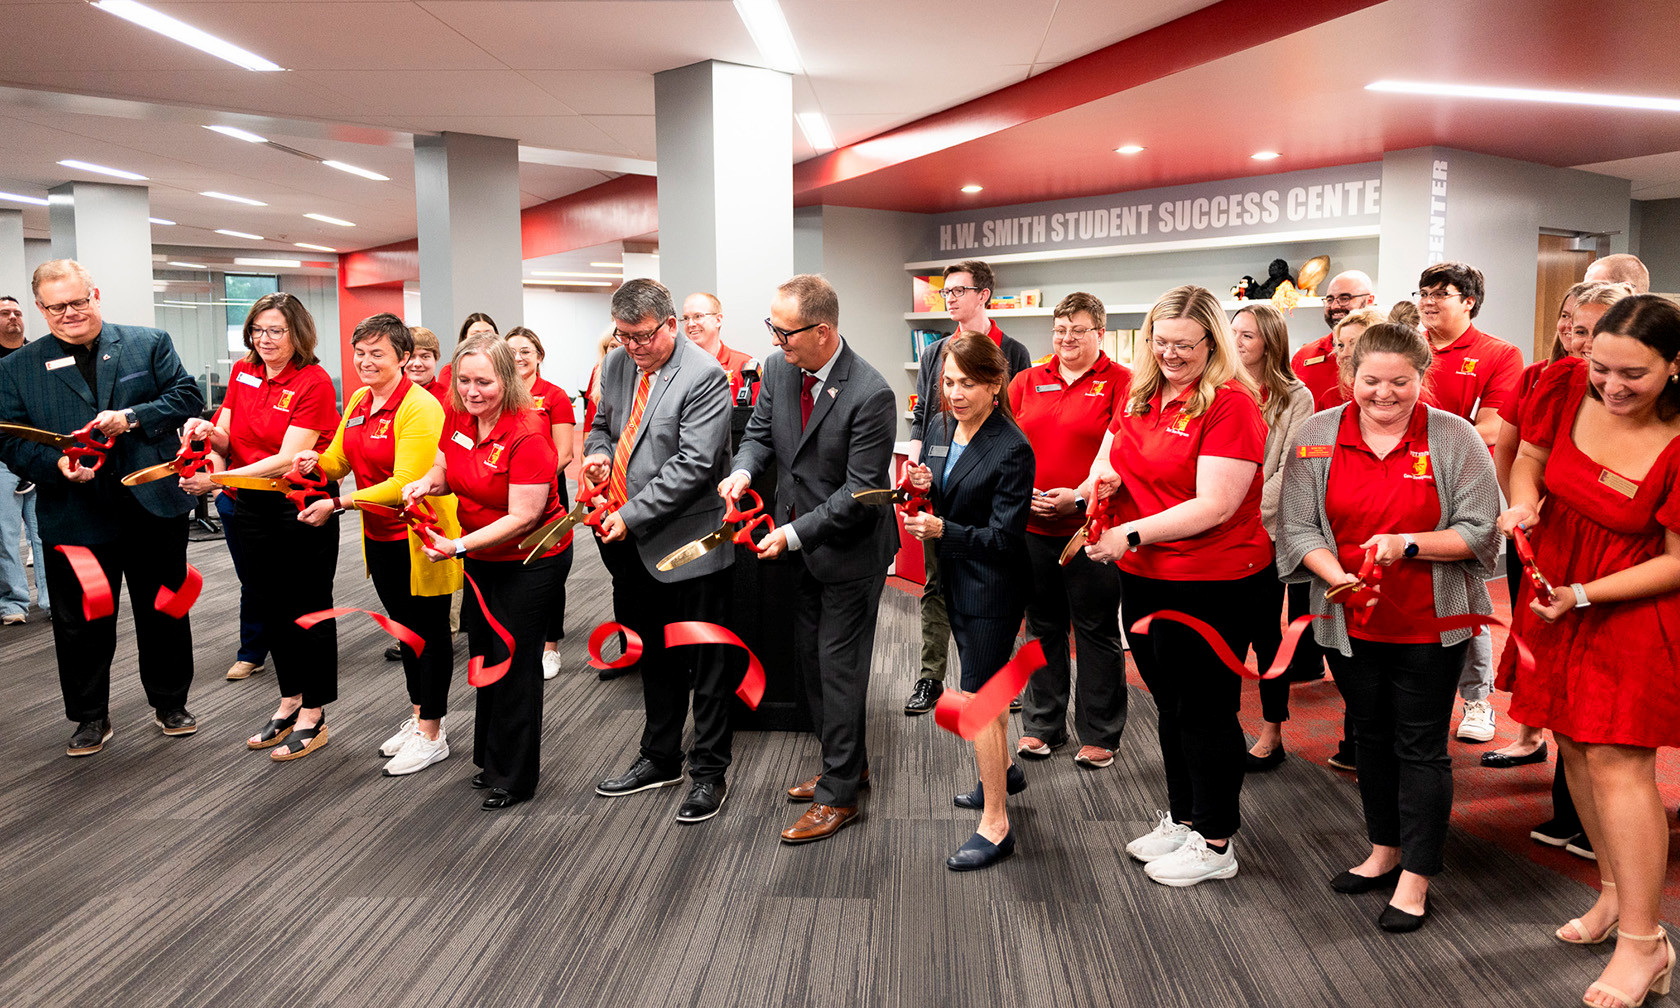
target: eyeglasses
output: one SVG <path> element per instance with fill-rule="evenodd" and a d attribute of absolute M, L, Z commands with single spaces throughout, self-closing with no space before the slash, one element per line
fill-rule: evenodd
<path fill-rule="evenodd" d="M 286 337 L 290 329 L 286 327 L 277 327 L 271 328 L 255 327 L 250 331 L 253 341 L 271 340 L 277 342 Z"/>
<path fill-rule="evenodd" d="M 613 337 L 622 343 L 639 347 L 648 344 L 662 331 L 669 320 L 662 322 L 647 332 L 637 334 L 625 332 L 614 327 Z"/>
<path fill-rule="evenodd" d="M 41 309 L 48 315 L 54 317 L 62 316 L 67 310 L 84 311 L 90 304 L 92 299 L 87 297 L 77 299 L 50 305 L 40 305 Z"/>
<path fill-rule="evenodd" d="M 1322 299 L 1327 306 L 1342 307 L 1352 307 L 1355 303 L 1371 296 L 1369 292 L 1357 294 L 1327 295 Z"/>
<path fill-rule="evenodd" d="M 973 293 L 986 289 L 973 286 L 951 286 L 942 288 L 941 292 L 946 299 L 957 297 L 959 298 L 969 293 Z"/>
<path fill-rule="evenodd" d="M 824 323 L 816 323 L 792 330 L 785 330 L 775 325 L 770 318 L 764 318 L 764 322 L 773 340 L 784 343 L 800 333 L 816 328 Z"/>
<path fill-rule="evenodd" d="M 1072 327 L 1053 327 L 1052 332 L 1053 337 L 1058 339 L 1081 338 L 1092 332 L 1104 332 L 1104 327 L 1095 327 L 1076 326 Z"/>
<path fill-rule="evenodd" d="M 1158 339 L 1152 338 L 1150 342 L 1155 352 L 1163 354 L 1169 351 L 1175 351 L 1181 356 L 1187 355 L 1209 337 L 1205 335 L 1195 341 L 1188 343 L 1168 343 Z"/>
<path fill-rule="evenodd" d="M 1438 302 L 1455 297 L 1467 297 L 1463 293 L 1449 290 L 1435 290 L 1431 291 L 1413 291 L 1413 297 L 1420 302 L 1425 301 Z"/>
<path fill-rule="evenodd" d="M 685 314 L 681 316 L 681 321 L 686 324 L 697 322 L 706 317 L 716 317 L 721 314 L 718 312 L 704 312 L 700 313 Z"/>

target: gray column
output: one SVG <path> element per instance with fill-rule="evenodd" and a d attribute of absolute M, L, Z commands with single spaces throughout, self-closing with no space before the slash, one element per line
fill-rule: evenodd
<path fill-rule="evenodd" d="M 518 147 L 517 140 L 453 133 L 414 137 L 415 179 L 419 246 L 421 313 L 426 325 L 440 335 L 446 355 L 453 351 L 453 338 L 466 314 L 483 311 L 495 319 L 501 332 L 523 323 L 523 304 Z"/>
<path fill-rule="evenodd" d="M 704 290 L 718 294 L 729 322 L 723 336 L 730 346 L 763 356 L 772 345 L 758 320 L 765 316 L 776 285 L 793 274 L 792 138 L 791 77 L 779 72 L 710 60 L 655 74 L 660 273 L 678 302 L 689 293 Z"/>
<path fill-rule="evenodd" d="M 16 297 L 25 308 L 26 331 L 39 329 L 40 325 L 29 325 L 30 316 L 37 314 L 30 308 L 29 281 L 29 270 L 26 262 L 22 210 L 0 210 L 0 296 Z"/>
<path fill-rule="evenodd" d="M 53 257 L 75 259 L 87 268 L 100 292 L 103 316 L 111 322 L 147 326 L 155 324 L 149 191 L 145 186 L 73 181 L 49 189 L 49 215 Z"/>

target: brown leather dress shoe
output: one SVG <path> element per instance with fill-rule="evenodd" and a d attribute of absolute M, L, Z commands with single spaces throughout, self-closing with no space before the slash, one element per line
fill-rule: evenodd
<path fill-rule="evenodd" d="M 786 790 L 789 802 L 810 802 L 814 800 L 816 788 L 821 779 L 821 773 Z M 866 768 L 861 777 L 859 783 L 859 788 L 869 786 L 869 772 Z"/>
<path fill-rule="evenodd" d="M 845 807 L 835 807 L 813 803 L 796 823 L 781 833 L 783 843 L 793 844 L 806 843 L 821 840 L 833 835 L 846 825 L 858 819 L 859 811 L 857 806 Z"/>

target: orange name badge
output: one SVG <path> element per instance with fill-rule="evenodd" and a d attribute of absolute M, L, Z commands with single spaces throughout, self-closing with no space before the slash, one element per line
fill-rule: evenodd
<path fill-rule="evenodd" d="M 1303 366 L 1317 365 L 1325 361 L 1328 355 L 1318 355 L 1320 356 L 1311 357 L 1303 359 Z"/>
<path fill-rule="evenodd" d="M 1639 484 L 1607 469 L 1602 469 L 1597 481 L 1629 499 L 1635 497 L 1639 488 Z"/>
<path fill-rule="evenodd" d="M 1334 452 L 1331 445 L 1303 445 L 1296 448 L 1297 457 L 1302 459 L 1315 458 L 1330 458 Z"/>

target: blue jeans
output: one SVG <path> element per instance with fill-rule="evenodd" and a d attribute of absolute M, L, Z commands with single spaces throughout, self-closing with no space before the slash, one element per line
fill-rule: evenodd
<path fill-rule="evenodd" d="M 49 594 L 44 573 L 44 560 L 36 517 L 36 492 L 18 496 L 14 492 L 20 480 L 10 469 L 0 466 L 0 615 L 24 614 L 31 604 L 28 572 L 21 559 L 20 541 L 24 532 L 28 534 L 35 566 L 39 605 L 44 611 L 50 607 Z"/>
<path fill-rule="evenodd" d="M 251 599 L 251 593 L 245 588 L 242 548 L 230 518 L 235 510 L 235 501 L 228 493 L 217 493 L 214 501 L 221 523 L 225 541 L 241 584 L 239 614 L 239 645 L 237 660 L 262 665 L 267 658 L 268 648 L 264 638 L 262 621 Z"/>

